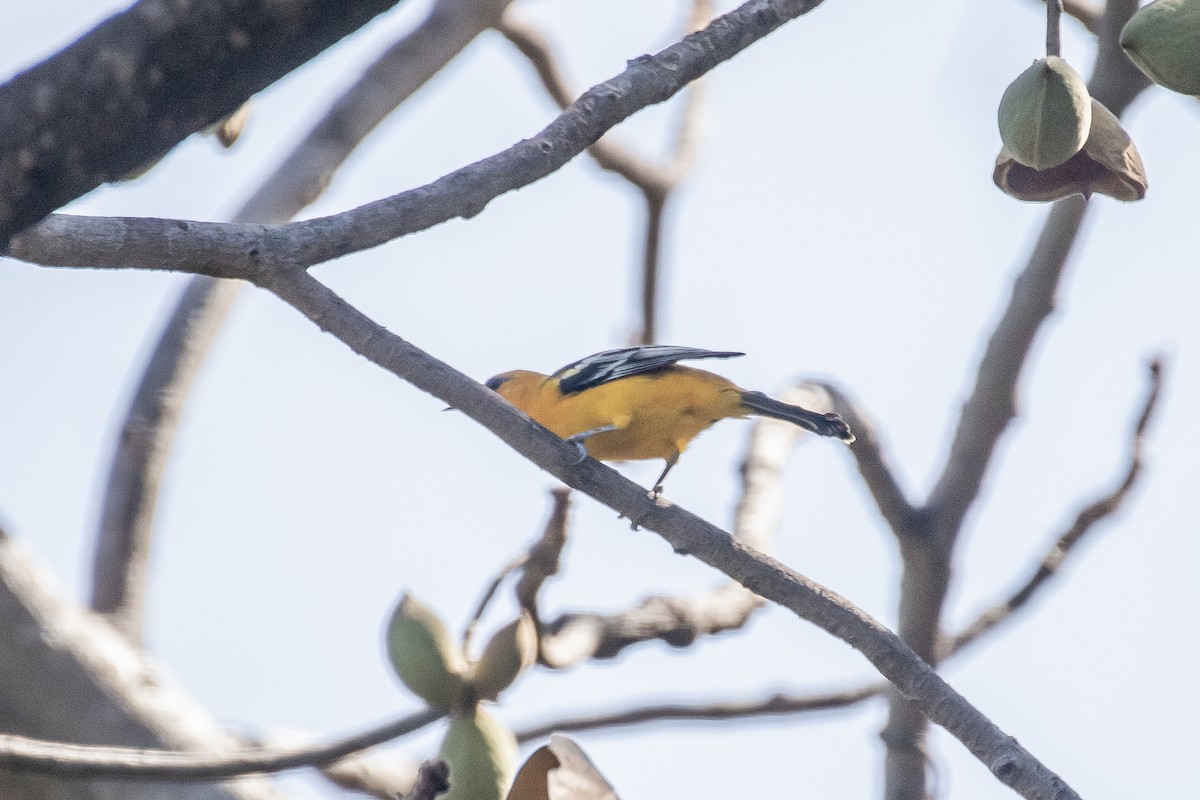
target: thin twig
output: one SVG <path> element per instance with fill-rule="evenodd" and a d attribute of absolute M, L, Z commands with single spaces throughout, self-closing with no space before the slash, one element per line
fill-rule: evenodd
<path fill-rule="evenodd" d="M 642 261 L 643 285 L 641 309 L 643 321 L 639 338 L 640 343 L 649 344 L 656 340 L 659 274 L 662 261 L 664 213 L 671 193 L 690 167 L 696 148 L 699 111 L 702 107 L 703 81 L 695 81 L 684 94 L 684 107 L 677 126 L 673 151 L 664 165 L 652 165 L 605 136 L 588 148 L 589 155 L 604 169 L 618 174 L 641 191 L 646 207 L 646 214 Z M 566 109 L 576 97 L 569 85 L 548 41 L 538 31 L 509 12 L 496 27 L 526 58 L 534 68 L 548 94 L 561 108 Z M 713 18 L 711 0 L 693 0 L 685 32 L 689 34 L 701 29 Z"/>
<path fill-rule="evenodd" d="M 255 773 L 269 773 L 304 767 L 322 767 L 357 752 L 411 733 L 445 716 L 445 710 L 426 709 L 379 727 L 324 745 L 285 751 L 253 750 L 227 755 L 209 755 L 198 753 L 68 744 L 0 734 L 0 769 L 36 772 L 63 777 L 91 778 L 114 777 L 130 780 L 214 781 Z"/>
<path fill-rule="evenodd" d="M 548 40 L 531 24 L 510 11 L 497 23 L 496 28 L 526 59 L 534 69 L 546 92 L 560 109 L 567 109 L 580 97 L 570 86 Z M 638 187 L 665 183 L 666 179 L 662 169 L 641 158 L 605 134 L 586 149 L 589 155 L 602 169 L 615 173 Z"/>
<path fill-rule="evenodd" d="M 1063 10 L 1062 0 L 1046 0 L 1047 11 L 1046 34 L 1046 56 L 1061 56 L 1061 42 L 1060 21 Z"/>
<path fill-rule="evenodd" d="M 1058 572 L 1075 547 L 1101 522 L 1117 512 L 1137 482 L 1143 467 L 1143 437 L 1156 409 L 1161 394 L 1163 365 L 1161 358 L 1155 358 L 1148 365 L 1150 387 L 1140 415 L 1133 429 L 1128 466 L 1122 479 L 1112 491 L 1081 509 L 1073 523 L 1057 540 L 1030 576 L 1011 596 L 982 613 L 971 623 L 944 644 L 946 652 L 956 652 L 1010 618 L 1030 601 Z"/>
<path fill-rule="evenodd" d="M 660 271 L 662 259 L 664 218 L 670 196 L 670 192 L 653 192 L 646 189 L 644 196 L 646 218 L 645 222 L 643 243 L 641 312 L 642 324 L 638 344 L 652 344 L 657 340 L 658 324 L 658 306 Z"/>
<path fill-rule="evenodd" d="M 534 623 L 538 641 L 538 661 L 544 664 L 543 644 L 544 628 L 539 609 L 538 595 L 546 581 L 559 573 L 562 553 L 567 541 L 571 490 L 567 487 L 558 487 L 552 490 L 553 505 L 551 514 L 538 541 L 533 544 L 527 554 L 527 559 L 514 591 L 519 606 L 527 611 Z"/>
<path fill-rule="evenodd" d="M 723 721 L 753 719 L 767 716 L 784 715 L 845 708 L 880 695 L 884 684 L 873 684 L 846 691 L 798 696 L 779 694 L 762 700 L 688 704 L 684 703 L 648 705 L 627 710 L 564 718 L 519 729 L 515 733 L 519 742 L 524 743 L 541 739 L 554 732 L 574 732 L 630 726 L 659 721 Z"/>
<path fill-rule="evenodd" d="M 497 573 L 484 591 L 464 628 L 461 638 L 461 646 L 464 653 L 468 653 L 476 629 L 485 611 L 501 585 L 508 576 L 525 565 L 529 556 L 525 553 L 515 558 L 502 567 Z"/>
<path fill-rule="evenodd" d="M 1060 0 L 1063 10 L 1065 14 L 1076 19 L 1088 31 L 1093 34 L 1097 34 L 1099 29 L 1099 23 L 1103 10 L 1081 0 Z"/>
<path fill-rule="evenodd" d="M 847 422 L 856 438 L 850 449 L 862 478 L 871 494 L 882 517 L 892 531 L 899 532 L 909 531 L 913 527 L 915 507 L 901 487 L 894 471 L 890 465 L 872 421 L 862 409 L 843 391 L 833 383 L 826 381 L 812 381 L 811 385 L 819 388 L 829 395 L 831 408 Z"/>
<path fill-rule="evenodd" d="M 659 171 L 660 180 L 654 184 L 640 185 L 645 205 L 645 220 L 642 265 L 642 321 L 640 343 L 651 344 L 657 341 L 660 326 L 658 312 L 665 237 L 664 230 L 667 211 L 675 189 L 691 167 L 697 148 L 699 123 L 704 102 L 705 86 L 703 81 L 695 81 L 683 96 L 683 108 L 677 122 L 674 145 L 668 160 Z M 711 20 L 713 11 L 711 0 L 693 0 L 685 32 L 690 33 L 700 29 Z"/>

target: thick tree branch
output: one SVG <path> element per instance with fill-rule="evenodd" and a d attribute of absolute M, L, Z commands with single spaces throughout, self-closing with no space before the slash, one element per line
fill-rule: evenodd
<path fill-rule="evenodd" d="M 1078 234 L 1088 204 L 1080 198 L 1072 197 L 1054 204 L 1026 268 L 1015 282 L 1007 309 L 993 332 L 978 370 L 974 387 L 962 410 L 949 456 L 927 504 L 938 521 L 938 536 L 945 540 L 957 536 L 966 513 L 976 499 L 999 438 L 1016 415 L 1016 386 L 1036 335 L 1055 307 L 1058 286 L 1072 246 Z"/>
<path fill-rule="evenodd" d="M 141 641 L 145 595 L 154 513 L 170 447 L 189 389 L 204 356 L 242 283 L 205 278 L 192 279 L 166 325 L 131 400 L 115 446 L 98 523 L 92 569 L 91 609 L 103 614 L 133 642 Z"/>
<path fill-rule="evenodd" d="M 240 746 L 196 701 L 185 694 L 163 667 L 133 647 L 104 620 L 64 601 L 16 544 L 0 535 L 0 724 L 5 732 L 16 732 L 48 740 L 218 753 L 228 752 Z M 282 797 L 267 781 L 255 779 L 227 785 L 191 786 L 150 783 L 124 789 L 123 800 L 277 800 Z M 46 800 L 112 800 L 112 785 L 63 780 L 0 768 L 0 797 L 37 797 Z"/>
<path fill-rule="evenodd" d="M 753 0 L 657 54 L 633 59 L 623 73 L 589 90 L 540 133 L 497 154 L 449 174 L 424 186 L 336 215 L 280 225 L 197 222 L 143 218 L 94 218 L 54 215 L 15 239 L 8 254 L 20 259 L 48 266 L 166 270 L 259 281 L 272 271 L 294 266 L 307 267 L 381 244 L 455 218 L 475 216 L 499 195 L 528 185 L 556 171 L 624 119 L 646 107 L 668 99 L 692 81 L 789 21 L 815 8 L 822 0 Z"/>
<path fill-rule="evenodd" d="M 92 589 L 92 608 L 105 614 L 135 641 L 140 637 L 145 577 L 159 485 L 187 393 L 208 348 L 243 283 L 197 276 L 189 284 L 160 335 L 126 413 L 110 469 L 97 536 Z M 291 218 L 320 195 L 339 166 L 382 119 L 416 91 L 476 37 L 494 23 L 510 0 L 438 0 L 422 23 L 386 50 L 335 103 L 235 215 L 235 221 L 282 222 Z"/>
<path fill-rule="evenodd" d="M 59 53 L 19 75 L 0 88 L 0 253 L 5 250 L 12 236 L 67 202 L 162 155 L 184 138 L 236 110 L 245 100 L 394 5 L 397 0 L 297 0 L 284 4 L 244 0 L 199 0 L 183 4 L 162 0 L 142 0 L 127 11 L 114 16 Z"/>

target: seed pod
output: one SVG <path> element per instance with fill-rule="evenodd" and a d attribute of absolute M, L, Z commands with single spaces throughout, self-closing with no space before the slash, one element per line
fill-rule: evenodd
<path fill-rule="evenodd" d="M 517 742 L 511 731 L 481 708 L 476 707 L 472 712 L 453 714 L 438 755 L 450 766 L 450 789 L 440 800 L 502 800 L 511 785 L 516 767 L 517 753 Z"/>
<path fill-rule="evenodd" d="M 571 739 L 560 734 L 551 734 L 550 743 L 531 754 L 516 775 L 507 800 L 618 800 L 615 791 L 579 746 Z"/>
<path fill-rule="evenodd" d="M 537 636 L 534 624 L 528 612 L 523 610 L 519 618 L 495 633 L 489 641 L 480 659 L 474 666 L 470 680 L 476 697 L 480 699 L 494 699 L 514 682 L 521 672 L 533 663 L 537 655 Z"/>
<path fill-rule="evenodd" d="M 1195 96 L 1200 95 L 1200 0 L 1158 0 L 1142 8 L 1133 15 L 1121 33 L 1120 43 L 1132 61 L 1154 82 L 1172 91 Z"/>
<path fill-rule="evenodd" d="M 394 670 L 405 686 L 431 705 L 440 708 L 454 708 L 463 701 L 466 684 L 463 676 L 467 666 L 461 651 L 441 621 L 433 611 L 406 593 L 394 611 L 390 621 L 387 635 L 389 656 Z"/>
<path fill-rule="evenodd" d="M 1066 162 L 1048 170 L 1038 171 L 1022 164 L 1004 147 L 999 154 L 993 174 L 994 183 L 1006 193 L 1024 201 L 1046 202 L 1077 194 L 1088 196 L 1094 193 L 1105 194 L 1123 201 L 1136 201 L 1144 198 L 1148 185 L 1144 169 L 1136 147 L 1115 116 L 1097 101 L 1092 100 L 1092 123 L 1089 137 L 1082 150 Z"/>
<path fill-rule="evenodd" d="M 999 129 L 1004 146 L 1018 162 L 1039 171 L 1060 165 L 1079 152 L 1088 136 L 1091 122 L 1090 97 L 1083 80 L 1067 62 L 1060 58 L 1052 56 L 1037 61 L 1014 80 L 1004 92 L 998 110 Z"/>

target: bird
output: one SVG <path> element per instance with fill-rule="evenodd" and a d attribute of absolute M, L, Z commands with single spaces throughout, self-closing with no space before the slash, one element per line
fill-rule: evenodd
<path fill-rule="evenodd" d="M 665 466 L 650 495 L 656 498 L 662 491 L 663 482 L 693 438 L 721 419 L 758 415 L 787 421 L 813 433 L 851 443 L 856 439 L 845 421 L 835 413 L 820 413 L 773 399 L 760 392 L 745 390 L 720 375 L 704 370 L 676 364 L 680 361 L 739 357 L 745 353 L 665 345 L 650 345 L 602 351 L 569 364 L 549 375 L 527 370 L 515 370 L 492 376 L 484 384 L 544 427 L 580 448 L 580 460 L 587 456 L 605 461 L 664 460 Z"/>

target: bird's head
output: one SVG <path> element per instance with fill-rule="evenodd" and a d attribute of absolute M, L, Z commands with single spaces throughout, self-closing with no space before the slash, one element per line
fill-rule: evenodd
<path fill-rule="evenodd" d="M 485 382 L 485 386 L 499 394 L 513 405 L 524 410 L 528 408 L 533 398 L 538 392 L 548 377 L 542 374 L 525 370 L 516 370 L 499 374 L 490 378 Z"/>

